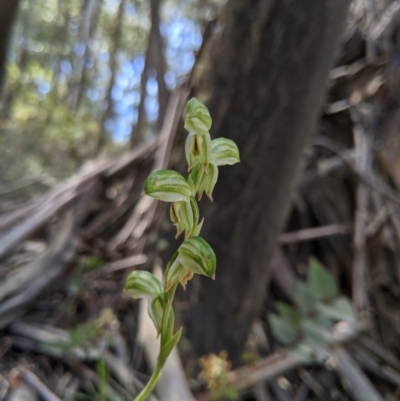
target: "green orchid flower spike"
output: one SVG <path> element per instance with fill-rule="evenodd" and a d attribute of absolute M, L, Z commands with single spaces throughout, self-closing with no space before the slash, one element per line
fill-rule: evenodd
<path fill-rule="evenodd" d="M 215 279 L 216 265 L 216 257 L 212 248 L 200 235 L 204 219 L 200 219 L 199 209 L 195 196 L 201 201 L 204 192 L 211 201 L 214 188 L 218 179 L 218 167 L 226 165 L 232 165 L 240 161 L 239 149 L 231 139 L 219 138 L 212 141 L 209 132 L 212 122 L 208 109 L 197 98 L 192 98 L 187 104 L 185 110 L 185 127 L 189 132 L 185 145 L 185 154 L 188 165 L 189 176 L 186 180 L 179 172 L 168 170 L 161 170 L 153 172 L 146 180 L 143 193 L 154 199 L 170 203 L 170 218 L 177 231 L 177 238 L 184 232 L 184 241 L 170 259 L 165 271 L 165 281 L 163 285 L 152 273 L 145 271 L 133 271 L 126 280 L 125 291 L 134 298 L 140 298 L 148 300 L 148 313 L 153 322 L 160 340 L 160 350 L 155 369 L 149 381 L 133 401 L 144 401 L 150 396 L 161 376 L 162 369 L 169 355 L 180 339 L 182 328 L 175 332 L 174 312 L 172 307 L 175 291 L 180 283 L 185 290 L 188 281 L 192 279 L 195 273 Z"/>

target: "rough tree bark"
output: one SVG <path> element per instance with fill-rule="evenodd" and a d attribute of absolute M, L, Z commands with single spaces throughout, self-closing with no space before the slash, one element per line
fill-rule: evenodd
<path fill-rule="evenodd" d="M 4 79 L 5 69 L 6 55 L 11 32 L 15 17 L 17 13 L 18 8 L 19 0 L 0 0 L 0 95 L 2 92 Z"/>
<path fill-rule="evenodd" d="M 344 27 L 349 0 L 229 0 L 226 10 L 224 28 L 210 50 L 210 68 L 206 74 L 208 82 L 206 94 L 213 121 L 212 135 L 231 138 L 237 142 L 241 152 L 241 163 L 228 169 L 221 168 L 213 203 L 206 208 L 203 234 L 213 247 L 217 256 L 217 281 L 203 280 L 199 292 L 188 317 L 188 335 L 198 355 L 226 349 L 234 365 L 238 364 L 251 325 L 263 302 L 269 273 L 268 267 L 278 234 L 282 226 L 296 176 L 300 168 L 304 146 L 315 128 L 327 81 L 329 71 L 333 64 L 341 33 Z"/>

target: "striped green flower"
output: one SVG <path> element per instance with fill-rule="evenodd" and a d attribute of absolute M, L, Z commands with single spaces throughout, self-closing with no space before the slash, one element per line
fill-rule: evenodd
<path fill-rule="evenodd" d="M 185 230 L 185 240 L 192 234 L 193 230 L 198 226 L 199 218 L 199 209 L 196 200 L 191 196 L 189 202 L 172 202 L 170 209 L 170 216 L 172 221 L 177 228 L 177 232 L 176 239 Z"/>
<path fill-rule="evenodd" d="M 192 98 L 187 104 L 185 110 L 185 128 L 190 132 L 207 131 L 211 128 L 212 120 L 208 110 L 206 106 L 196 98 Z"/>
<path fill-rule="evenodd" d="M 216 267 L 216 257 L 214 252 L 210 245 L 201 237 L 191 237 L 182 244 L 178 250 L 179 255 L 178 258 L 180 262 L 185 268 L 194 273 L 201 274 L 209 277 L 214 278 Z"/>
<path fill-rule="evenodd" d="M 236 144 L 232 140 L 224 138 L 217 138 L 212 141 L 212 157 L 214 162 L 219 166 L 228 165 L 232 165 L 240 162 L 239 150 Z"/>
<path fill-rule="evenodd" d="M 191 195 L 191 188 L 183 176 L 177 172 L 170 170 L 159 170 L 154 172 L 147 178 L 145 183 L 144 194 L 152 197 L 155 199 L 167 202 L 188 201 Z"/>
<path fill-rule="evenodd" d="M 159 280 L 151 273 L 146 271 L 135 271 L 130 273 L 126 281 L 125 287 L 125 291 L 134 298 L 142 298 L 150 300 L 150 301 L 157 297 L 164 292 L 161 284 Z"/>

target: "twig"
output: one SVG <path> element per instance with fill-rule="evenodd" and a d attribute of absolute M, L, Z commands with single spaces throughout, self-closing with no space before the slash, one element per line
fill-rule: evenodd
<path fill-rule="evenodd" d="M 13 389 L 10 393 L 8 397 L 8 401 L 39 401 L 39 396 L 35 390 L 29 386 L 24 383 L 21 383 L 17 388 Z"/>
<path fill-rule="evenodd" d="M 38 270 L 43 273 L 34 279 L 23 291 L 1 303 L 0 304 L 0 328 L 3 328 L 21 316 L 31 305 L 33 300 L 42 294 L 44 290 L 62 275 L 74 257 L 78 244 L 77 233 L 81 223 L 85 217 L 88 206 L 96 188 L 95 184 L 87 187 L 73 211 L 67 213 L 65 218 L 61 224 L 62 229 L 54 239 L 48 250 L 39 263 Z"/>
<path fill-rule="evenodd" d="M 61 401 L 61 399 L 48 388 L 34 373 L 27 369 L 26 369 L 21 373 L 21 377 L 25 383 L 26 383 L 36 390 L 41 397 L 45 401 Z"/>
<path fill-rule="evenodd" d="M 148 259 L 146 255 L 142 254 L 138 254 L 140 255 L 136 255 L 107 264 L 104 270 L 104 272 L 109 273 L 129 268 L 133 268 L 139 265 L 146 263 Z"/>
<path fill-rule="evenodd" d="M 343 385 L 355 401 L 383 401 L 383 399 L 360 368 L 349 354 L 341 347 L 338 347 L 333 350 L 332 355 L 335 361 L 335 368 L 342 381 Z"/>
<path fill-rule="evenodd" d="M 400 360 L 397 358 L 395 356 L 392 352 L 390 352 L 383 347 L 372 339 L 364 336 L 360 338 L 360 343 L 366 348 L 372 352 L 380 358 L 385 362 L 390 365 L 394 368 L 400 371 Z"/>
<path fill-rule="evenodd" d="M 350 229 L 347 225 L 341 224 L 333 224 L 331 225 L 324 226 L 313 228 L 308 228 L 292 232 L 287 232 L 280 234 L 279 239 L 279 243 L 283 245 L 284 244 L 309 241 L 312 240 L 316 240 L 330 236 L 335 235 L 342 235 L 349 234 Z"/>
<path fill-rule="evenodd" d="M 397 191 L 394 190 L 377 177 L 370 171 L 368 176 L 362 172 L 358 171 L 349 158 L 344 156 L 346 149 L 344 149 L 338 144 L 329 138 L 321 136 L 317 136 L 313 138 L 312 145 L 316 146 L 320 146 L 325 148 L 331 151 L 336 154 L 342 159 L 345 164 L 347 164 L 356 175 L 359 179 L 361 181 L 385 197 L 389 200 L 399 205 L 400 205 L 400 197 Z"/>
<path fill-rule="evenodd" d="M 356 309 L 359 312 L 365 309 L 368 305 L 366 279 L 368 268 L 368 259 L 366 247 L 366 229 L 368 214 L 369 189 L 362 183 L 359 182 L 356 195 L 356 210 L 354 226 L 354 236 L 353 240 L 354 246 L 353 277 L 352 285 L 353 295 L 353 302 Z M 356 169 L 363 175 L 367 175 L 370 170 L 371 148 L 372 144 L 369 137 L 363 127 L 360 113 L 357 109 L 353 108 L 351 114 L 354 125 L 353 129 L 355 146 L 357 154 L 356 162 L 357 164 Z"/>

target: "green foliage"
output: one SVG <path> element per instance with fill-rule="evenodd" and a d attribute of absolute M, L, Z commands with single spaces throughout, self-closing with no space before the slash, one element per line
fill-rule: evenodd
<path fill-rule="evenodd" d="M 218 177 L 218 167 L 213 158 L 210 134 L 208 130 L 211 126 L 211 118 L 207 109 L 198 99 L 193 98 L 188 102 L 185 112 L 185 126 L 189 131 L 188 139 L 185 146 L 186 157 L 189 165 L 189 170 L 194 167 L 187 180 L 177 172 L 169 170 L 162 170 L 154 172 L 148 177 L 145 183 L 144 194 L 158 200 L 171 203 L 170 212 L 171 221 L 177 228 L 177 237 L 185 231 L 185 240 L 169 261 L 165 273 L 165 282 L 164 289 L 156 277 L 148 272 L 135 271 L 128 276 L 125 289 L 133 298 L 146 298 L 149 302 L 149 314 L 161 338 L 160 351 L 156 367 L 147 385 L 134 401 L 143 401 L 150 395 L 158 381 L 163 367 L 170 353 L 181 337 L 182 328 L 174 334 L 174 315 L 172 307 L 172 303 L 177 286 L 180 282 L 185 290 L 187 281 L 191 279 L 194 274 L 199 274 L 215 279 L 216 257 L 212 248 L 204 239 L 199 236 L 203 222 L 199 222 L 199 209 L 194 196 L 196 192 L 201 199 L 202 192 L 206 192 L 207 196 L 212 200 L 212 193 Z M 222 140 L 219 153 L 221 164 L 232 164 L 239 161 L 239 153 L 236 146 Z"/>
<path fill-rule="evenodd" d="M 323 359 L 328 355 L 327 347 L 332 338 L 332 332 L 336 323 L 343 320 L 351 324 L 355 324 L 357 319 L 350 301 L 346 297 L 339 295 L 336 281 L 327 269 L 316 259 L 311 259 L 309 264 L 307 282 L 297 281 L 296 286 L 295 307 L 282 303 L 277 303 L 276 307 L 277 313 L 268 316 L 271 331 L 275 338 L 284 345 L 288 347 L 288 351 L 296 358 L 304 362 L 310 361 L 314 358 Z"/>

